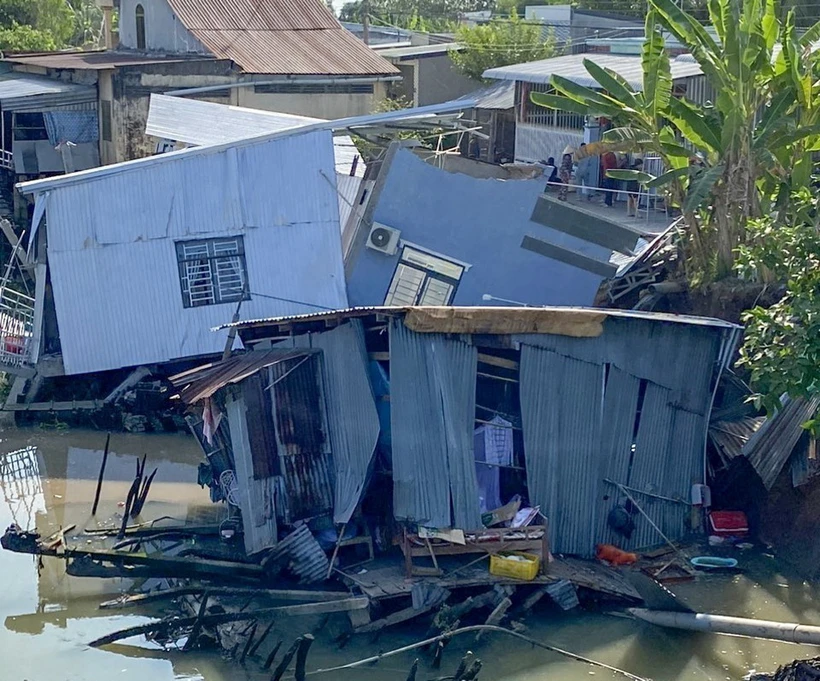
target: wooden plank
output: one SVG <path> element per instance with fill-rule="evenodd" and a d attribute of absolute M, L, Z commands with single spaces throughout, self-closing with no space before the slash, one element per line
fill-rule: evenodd
<path fill-rule="evenodd" d="M 27 411 L 88 411 L 99 410 L 103 408 L 105 402 L 98 400 L 84 400 L 82 401 L 56 401 L 25 404 L 8 404 L 3 407 L 3 410 L 16 412 Z"/>
<path fill-rule="evenodd" d="M 438 604 L 415 609 L 411 607 L 400 610 L 386 617 L 361 627 L 354 629 L 354 633 L 360 634 L 376 632 L 384 628 L 405 622 L 428 613 L 440 606 L 440 602 Z"/>
<path fill-rule="evenodd" d="M 264 589 L 256 587 L 213 587 L 209 588 L 192 586 L 168 589 L 149 593 L 136 594 L 104 602 L 100 605 L 100 609 L 122 608 L 140 605 L 161 600 L 168 600 L 187 595 L 198 594 L 208 590 L 213 596 L 260 594 L 275 600 L 286 601 L 323 602 L 330 600 L 341 600 L 350 596 L 348 592 Z"/>
<path fill-rule="evenodd" d="M 519 363 L 516 361 L 483 353 L 478 353 L 478 362 L 506 369 L 517 371 L 519 368 Z"/>

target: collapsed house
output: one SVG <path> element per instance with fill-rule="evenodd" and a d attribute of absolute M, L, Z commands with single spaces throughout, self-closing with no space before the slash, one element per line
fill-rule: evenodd
<path fill-rule="evenodd" d="M 718 320 L 632 312 L 570 308 L 371 307 L 239 323 L 234 326 L 250 352 L 175 377 L 182 398 L 197 416 L 193 427 L 207 456 L 213 499 L 226 499 L 241 511 L 245 548 L 250 555 L 275 546 L 287 528 L 303 520 L 320 529 L 322 516 L 367 535 L 376 526 L 391 534 L 397 521 L 412 538 L 423 528 L 464 530 L 478 543 L 486 530 L 483 515 L 517 497 L 522 507 L 537 508 L 547 518 L 551 551 L 590 557 L 597 543 L 615 541 L 625 549 L 661 542 L 659 530 L 673 540 L 691 531 L 691 485 L 705 482 L 705 444 L 714 389 L 737 343 L 740 327 Z M 641 512 L 631 509 L 635 530 L 628 536 L 617 535 L 608 522 L 609 513 L 633 497 Z"/>

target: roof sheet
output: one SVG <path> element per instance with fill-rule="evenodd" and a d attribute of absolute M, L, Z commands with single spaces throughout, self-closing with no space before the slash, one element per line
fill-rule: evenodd
<path fill-rule="evenodd" d="M 290 0 L 286 2 L 271 0 L 260 2 L 256 0 L 209 0 L 205 3 L 201 0 L 168 0 L 176 15 L 188 29 L 225 30 L 223 29 L 268 31 L 276 30 L 338 28 L 339 24 L 324 4 L 316 0 Z"/>
<path fill-rule="evenodd" d="M 634 89 L 641 90 L 643 81 L 643 71 L 640 57 L 600 53 L 582 53 L 551 58 L 538 61 L 489 69 L 482 74 L 486 78 L 500 80 L 522 81 L 547 85 L 553 75 L 561 76 L 586 87 L 601 88 L 587 71 L 583 63 L 586 58 L 602 67 L 611 69 L 627 80 Z M 672 80 L 676 80 L 703 74 L 699 65 L 691 60 L 671 59 Z"/>
<path fill-rule="evenodd" d="M 152 94 L 145 134 L 152 136 L 199 146 L 225 143 L 261 134 L 293 129 L 324 121 L 322 119 L 230 106 L 180 97 Z M 353 170 L 357 176 L 363 176 L 365 168 L 358 151 L 349 136 L 334 137 L 334 149 L 337 172 L 348 176 Z"/>
<path fill-rule="evenodd" d="M 217 30 L 196 29 L 191 32 L 217 57 L 231 59 L 247 73 L 290 75 L 348 75 L 365 76 L 394 75 L 399 72 L 393 65 L 341 27 L 331 29 L 293 30 L 280 30 L 272 31 L 227 29 Z"/>
<path fill-rule="evenodd" d="M 271 140 L 318 130 L 339 130 L 363 128 L 400 121 L 435 122 L 446 118 L 448 114 L 472 107 L 470 100 L 457 104 L 447 103 L 415 108 L 313 123 L 299 128 L 290 129 L 250 136 L 244 139 L 231 141 L 215 145 L 201 146 L 100 167 L 84 171 L 21 183 L 16 186 L 24 193 L 39 193 L 44 191 L 125 172 L 134 171 L 176 162 L 189 155 L 208 155 L 217 154 L 228 148 L 239 148 L 256 145 Z"/>
<path fill-rule="evenodd" d="M 28 106 L 34 98 L 42 105 L 60 105 L 65 106 L 92 102 L 96 102 L 97 97 L 95 87 L 75 84 L 24 73 L 11 72 L 0 76 L 0 106 L 6 111 L 11 111 Z"/>
<path fill-rule="evenodd" d="M 478 109 L 493 110 L 506 110 L 514 108 L 515 90 L 515 86 L 514 81 L 502 80 L 463 96 L 453 101 L 456 102 L 469 99 L 475 102 L 474 108 Z"/>
<path fill-rule="evenodd" d="M 114 68 L 122 66 L 154 64 L 198 60 L 214 60 L 211 56 L 149 55 L 129 52 L 107 51 L 77 51 L 71 52 L 36 53 L 5 56 L 5 61 L 14 63 L 58 69 L 101 70 Z"/>
<path fill-rule="evenodd" d="M 210 363 L 170 377 L 171 383 L 176 387 L 183 386 L 178 396 L 187 404 L 193 404 L 214 394 L 221 388 L 231 384 L 235 384 L 265 368 L 281 362 L 311 354 L 311 350 L 287 350 L 277 349 L 266 351 L 255 351 L 236 355 L 224 361 Z"/>
<path fill-rule="evenodd" d="M 169 0 L 170 5 L 184 26 L 217 57 L 231 59 L 247 73 L 288 74 L 379 75 L 398 73 L 393 66 L 343 28 L 321 0 L 296 0 L 259 2 L 255 0 Z"/>
<path fill-rule="evenodd" d="M 300 333 L 298 324 L 303 323 L 307 326 L 318 321 L 327 326 L 334 322 L 341 323 L 347 319 L 379 315 L 388 316 L 404 316 L 406 325 L 418 332 L 504 334 L 545 333 L 583 337 L 593 337 L 600 335 L 604 319 L 610 317 L 644 319 L 644 320 L 730 329 L 740 329 L 737 325 L 718 319 L 673 314 L 597 308 L 561 307 L 398 307 L 374 306 L 313 313 L 283 317 L 244 321 L 223 325 L 219 329 L 234 327 L 241 329 L 268 326 L 291 326 L 295 334 Z"/>

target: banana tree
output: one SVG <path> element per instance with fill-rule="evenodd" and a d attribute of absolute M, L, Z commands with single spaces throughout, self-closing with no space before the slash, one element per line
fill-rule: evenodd
<path fill-rule="evenodd" d="M 737 247 L 744 241 L 747 221 L 770 210 L 774 201 L 788 197 L 791 190 L 810 182 L 811 152 L 817 149 L 820 138 L 820 92 L 815 81 L 817 60 L 811 46 L 820 36 L 820 23 L 798 39 L 791 11 L 781 23 L 775 0 L 709 0 L 708 7 L 716 38 L 694 18 L 670 0 L 650 0 L 642 58 L 643 82 L 639 92 L 616 74 L 587 60 L 583 63 L 600 88 L 585 88 L 558 76 L 550 81 L 557 94 L 532 94 L 533 101 L 545 107 L 610 118 L 616 126 L 605 133 L 596 153 L 606 149 L 651 152 L 660 155 L 669 171 L 656 178 L 635 178 L 653 186 L 665 186 L 672 201 L 682 208 L 689 238 L 688 259 L 699 277 L 724 276 L 731 272 Z M 694 103 L 683 97 L 673 96 L 669 55 L 665 52 L 661 26 L 689 49 L 716 95 L 713 103 Z M 694 150 L 702 154 L 705 168 L 690 167 L 689 160 Z"/>

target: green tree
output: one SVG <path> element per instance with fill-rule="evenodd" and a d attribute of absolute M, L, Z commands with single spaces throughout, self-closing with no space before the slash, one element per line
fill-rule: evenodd
<path fill-rule="evenodd" d="M 7 51 L 22 51 L 51 50 L 66 46 L 74 31 L 74 13 L 71 6 L 64 0 L 0 0 L 0 49 Z"/>
<path fill-rule="evenodd" d="M 765 215 L 788 200 L 791 192 L 809 184 L 812 152 L 820 146 L 820 86 L 814 82 L 818 58 L 809 46 L 820 36 L 820 24 L 798 38 L 792 11 L 782 21 L 775 0 L 713 0 L 709 4 L 710 20 L 717 34 L 717 40 L 690 14 L 680 9 L 673 0 L 650 0 L 643 54 L 643 83 L 640 93 L 617 74 L 586 60 L 585 66 L 600 88 L 587 88 L 555 76 L 551 82 L 558 94 L 532 94 L 533 101 L 546 107 L 609 117 L 617 126 L 606 133 L 598 150 L 654 151 L 662 157 L 669 171 L 659 178 L 632 175 L 641 182 L 667 187 L 673 201 L 682 206 L 688 240 L 686 245 L 690 277 L 694 282 L 731 275 L 738 247 L 745 242 L 749 221 Z M 673 95 L 669 58 L 659 29 L 664 28 L 689 49 L 716 95 L 714 103 L 697 103 Z M 702 152 L 706 166 L 695 173 L 689 165 L 690 147 Z"/>
<path fill-rule="evenodd" d="M 57 49 L 57 44 L 52 34 L 46 31 L 38 30 L 28 25 L 21 25 L 14 23 L 9 27 L 0 27 L 0 51 L 13 53 L 20 52 L 28 52 L 51 51 Z"/>
<path fill-rule="evenodd" d="M 421 20 L 427 31 L 451 31 L 455 29 L 459 17 L 466 12 L 489 9 L 493 8 L 493 0 L 364 0 L 357 0 L 345 4 L 340 13 L 340 19 L 344 21 L 360 22 L 365 8 L 375 25 L 395 26 L 401 28 L 419 30 L 418 25 Z"/>
<path fill-rule="evenodd" d="M 748 242 L 739 249 L 738 272 L 745 277 L 756 277 L 762 271 L 768 272 L 771 277 L 785 284 L 785 293 L 780 301 L 768 308 L 756 307 L 745 314 L 746 331 L 740 361 L 750 371 L 750 381 L 759 395 L 759 401 L 771 412 L 780 407 L 780 396 L 787 395 L 793 398 L 817 396 L 820 392 L 820 199 L 815 189 L 803 188 L 792 195 L 786 209 L 777 215 L 750 222 Z M 817 434 L 820 424 L 812 420 L 809 425 Z"/>
<path fill-rule="evenodd" d="M 471 78 L 481 80 L 484 72 L 488 69 L 513 64 L 535 61 L 553 56 L 558 53 L 554 36 L 550 33 L 545 39 L 543 26 L 539 23 L 527 22 L 514 15 L 508 20 L 499 20 L 473 27 L 461 26 L 456 33 L 456 40 L 464 49 L 451 51 L 451 59 L 458 69 Z"/>

